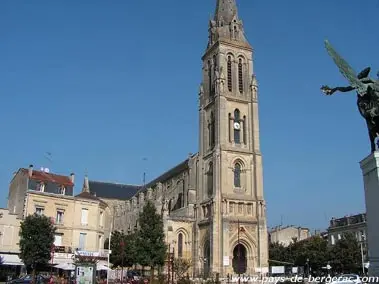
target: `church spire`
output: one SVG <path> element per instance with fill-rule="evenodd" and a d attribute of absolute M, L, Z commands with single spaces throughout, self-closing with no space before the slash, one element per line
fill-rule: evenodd
<path fill-rule="evenodd" d="M 237 10 L 236 1 L 234 0 L 217 0 L 216 9 L 214 20 L 217 22 L 223 21 L 227 24 L 230 24 L 237 15 Z"/>
<path fill-rule="evenodd" d="M 224 39 L 239 42 L 249 46 L 245 36 L 242 21 L 238 17 L 238 12 L 236 2 L 236 0 L 217 0 L 216 4 L 216 8 L 215 12 L 214 19 L 210 21 L 209 32 L 209 38 L 208 47 L 212 46 L 216 42 L 220 39 Z"/>

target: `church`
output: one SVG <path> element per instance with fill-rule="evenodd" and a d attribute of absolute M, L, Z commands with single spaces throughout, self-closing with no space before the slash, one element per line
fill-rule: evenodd
<path fill-rule="evenodd" d="M 209 35 L 207 47 L 202 57 L 202 80 L 197 98 L 199 102 L 199 151 L 157 178 L 143 186 L 122 185 L 89 180 L 89 190 L 97 197 L 105 201 L 111 209 L 109 224 L 113 230 L 131 231 L 138 226 L 138 215 L 147 200 L 152 200 L 155 204 L 158 212 L 162 213 L 167 243 L 175 256 L 191 259 L 193 267 L 191 272 L 194 277 L 219 273 L 221 277 L 231 274 L 255 275 L 268 268 L 268 242 L 265 205 L 263 190 L 262 156 L 260 148 L 258 104 L 258 85 L 253 63 L 253 49 L 245 37 L 243 23 L 239 17 L 235 0 L 217 0 L 214 18 L 209 23 Z"/>

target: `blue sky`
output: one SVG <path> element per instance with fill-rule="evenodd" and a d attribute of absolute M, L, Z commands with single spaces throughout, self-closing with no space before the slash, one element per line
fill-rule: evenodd
<path fill-rule="evenodd" d="M 0 131 L 2 135 L 0 151 L 0 206 L 6 206 L 8 187 L 13 171 L 29 165 L 49 167 L 51 171 L 66 174 L 76 172 L 77 191 L 81 189 L 83 177 L 86 171 L 91 179 L 124 183 L 140 184 L 145 170 L 148 181 L 185 159 L 189 152 L 196 152 L 198 148 L 198 127 L 197 94 L 201 76 L 201 58 L 207 43 L 208 21 L 214 10 L 216 0 L 166 1 L 139 0 L 21 1 L 2 0 L 0 4 Z M 369 143 L 364 121 L 357 112 L 355 93 L 324 97 L 319 89 L 322 84 L 342 85 L 346 83 L 324 49 L 323 42 L 326 37 L 358 72 L 366 66 L 373 66 L 373 77 L 379 68 L 379 36 L 377 32 L 379 1 L 366 1 L 364 5 L 359 1 L 316 1 L 238 0 L 239 14 L 243 20 L 246 34 L 255 51 L 255 70 L 260 86 L 260 115 L 261 139 L 264 162 L 264 187 L 270 227 L 282 223 L 321 228 L 327 227 L 329 218 L 365 211 L 363 183 L 358 162 L 369 153 Z M 52 152 L 52 162 L 45 158 L 45 152 Z"/>

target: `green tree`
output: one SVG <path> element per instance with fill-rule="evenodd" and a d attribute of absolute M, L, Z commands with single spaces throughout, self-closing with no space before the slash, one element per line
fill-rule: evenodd
<path fill-rule="evenodd" d="M 148 201 L 143 208 L 143 211 L 140 213 L 138 221 L 140 227 L 137 233 L 136 244 L 136 250 L 138 254 L 138 263 L 143 266 L 149 266 L 151 269 L 151 276 L 153 279 L 154 273 L 154 269 L 158 266 L 163 266 L 165 261 L 167 249 L 164 239 L 163 223 L 162 216 L 156 212 L 156 208 L 152 202 Z"/>
<path fill-rule="evenodd" d="M 23 261 L 26 266 L 32 268 L 32 275 L 34 280 L 37 271 L 42 267 L 48 264 L 51 258 L 51 251 L 54 243 L 55 235 L 56 228 L 48 217 L 41 215 L 34 214 L 27 216 L 21 224 L 19 233 L 20 239 L 19 243 L 20 249 L 20 257 Z"/>
<path fill-rule="evenodd" d="M 336 242 L 336 244 L 331 247 L 330 251 L 331 261 L 331 265 L 333 270 L 339 273 L 358 273 L 362 267 L 361 260 L 360 246 L 354 235 L 350 233 L 347 233 L 342 236 L 342 238 Z"/>
<path fill-rule="evenodd" d="M 278 242 L 274 242 L 276 243 L 270 243 L 269 246 L 269 257 L 270 261 L 277 262 L 288 262 L 290 261 L 289 256 L 289 251 L 287 247 L 286 247 L 282 244 Z"/>
<path fill-rule="evenodd" d="M 305 266 L 308 262 L 313 271 L 321 272 L 323 266 L 327 265 L 329 259 L 328 242 L 319 236 L 315 236 L 304 240 L 298 241 L 295 238 L 292 243 L 286 247 L 279 243 L 271 243 L 269 247 L 269 257 L 272 262 L 276 261 L 292 263 L 297 266 Z"/>
<path fill-rule="evenodd" d="M 313 237 L 300 241 L 295 242 L 288 247 L 291 252 L 295 265 L 302 266 L 306 265 L 308 263 L 312 270 L 312 271 L 317 273 L 322 272 L 322 267 L 326 266 L 329 260 L 329 256 L 328 245 L 327 240 L 326 240 L 319 236 L 313 236 Z"/>
<path fill-rule="evenodd" d="M 135 248 L 135 244 L 136 234 L 134 233 L 126 235 L 124 232 L 114 231 L 116 232 L 112 232 L 111 241 L 111 249 L 112 253 L 110 256 L 110 261 L 114 267 L 120 267 L 122 266 L 127 267 L 131 267 L 135 264 L 137 264 L 137 253 Z M 107 247 L 108 249 L 108 244 L 109 240 L 106 240 Z"/>

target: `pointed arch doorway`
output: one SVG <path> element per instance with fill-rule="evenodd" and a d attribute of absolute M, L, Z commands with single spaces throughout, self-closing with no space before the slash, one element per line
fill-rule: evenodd
<path fill-rule="evenodd" d="M 209 241 L 204 244 L 204 250 L 203 263 L 203 267 L 204 279 L 207 279 L 209 277 L 210 273 L 210 259 L 211 255 L 210 250 L 210 246 Z"/>
<path fill-rule="evenodd" d="M 237 244 L 234 249 L 233 252 L 233 258 L 232 262 L 233 270 L 235 274 L 242 274 L 246 273 L 247 269 L 247 251 L 246 247 L 242 244 Z"/>

